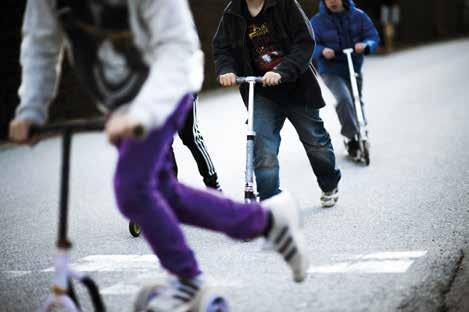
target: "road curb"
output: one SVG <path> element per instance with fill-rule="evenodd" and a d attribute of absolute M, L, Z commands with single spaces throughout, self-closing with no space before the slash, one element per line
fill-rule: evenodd
<path fill-rule="evenodd" d="M 469 248 L 467 248 L 462 251 L 463 255 L 459 264 L 459 266 L 454 280 L 449 291 L 446 296 L 446 311 L 451 312 L 465 312 L 469 311 Z"/>

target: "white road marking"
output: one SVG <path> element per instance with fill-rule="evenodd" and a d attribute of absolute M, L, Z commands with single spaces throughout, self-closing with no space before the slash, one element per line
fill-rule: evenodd
<path fill-rule="evenodd" d="M 384 261 L 371 261 L 352 263 L 346 262 L 338 263 L 333 265 L 319 266 L 313 266 L 308 269 L 308 273 L 312 274 L 315 273 L 321 273 L 325 274 L 330 273 L 366 273 L 370 274 L 381 273 L 405 273 L 409 268 L 412 265 L 413 261 L 409 260 L 386 260 Z"/>
<path fill-rule="evenodd" d="M 99 292 L 103 295 L 129 295 L 137 293 L 141 286 L 135 285 L 123 284 L 125 283 L 121 282 L 109 287 L 105 288 Z"/>
<path fill-rule="evenodd" d="M 155 255 L 92 255 L 80 259 L 76 262 L 71 264 L 72 270 L 79 272 L 143 272 L 153 270 L 162 270 L 158 260 Z M 55 268 L 51 267 L 41 271 L 42 272 L 53 272 Z"/>
<path fill-rule="evenodd" d="M 357 256 L 357 258 L 366 259 L 373 259 L 371 260 L 379 259 L 383 259 L 387 260 L 392 259 L 414 259 L 422 257 L 426 255 L 427 251 L 405 251 L 403 252 L 382 252 L 369 254 L 365 255 Z"/>
<path fill-rule="evenodd" d="M 108 296 L 122 295 L 133 296 L 145 285 L 159 284 L 164 285 L 168 275 L 164 273 L 160 274 L 150 273 L 145 273 L 137 276 L 130 281 L 120 282 L 109 287 L 103 289 L 99 292 L 103 295 Z M 212 289 L 229 288 L 242 288 L 242 280 L 225 279 L 222 277 L 216 277 L 209 275 L 205 273 L 204 278 L 208 283 Z"/>
<path fill-rule="evenodd" d="M 327 274 L 330 273 L 366 273 L 370 274 L 385 273 L 405 273 L 409 269 L 416 259 L 420 258 L 426 255 L 427 251 L 406 251 L 404 252 L 382 252 L 363 255 L 359 255 L 348 258 L 346 262 L 340 262 L 332 265 L 316 266 L 312 266 L 308 269 L 308 273 L 312 274 L 319 273 Z"/>
<path fill-rule="evenodd" d="M 133 277 L 130 281 L 120 282 L 103 289 L 102 293 L 105 295 L 121 295 L 134 294 L 137 289 L 145 282 L 155 283 L 159 281 L 163 282 L 166 274 L 155 255 L 150 254 L 148 255 L 91 255 L 80 259 L 70 265 L 73 270 L 79 272 L 117 272 L 134 273 Z M 370 274 L 387 273 L 392 273 L 394 274 L 407 272 L 414 262 L 418 259 L 426 255 L 428 251 L 397 251 L 393 252 L 388 251 L 365 254 L 355 255 L 341 255 L 331 258 L 340 259 L 340 262 L 330 263 L 323 265 L 312 266 L 308 269 L 308 273 L 313 274 L 352 273 Z M 214 287 L 226 287 L 235 288 L 242 287 L 242 280 L 225 279 L 222 277 L 217 277 L 205 276 Z M 11 270 L 0 272 L 7 278 L 18 278 L 35 272 L 33 271 Z M 54 271 L 54 267 L 50 267 L 40 271 L 49 273 Z"/>

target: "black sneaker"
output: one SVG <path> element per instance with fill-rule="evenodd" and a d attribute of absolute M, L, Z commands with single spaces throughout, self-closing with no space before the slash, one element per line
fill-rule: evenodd
<path fill-rule="evenodd" d="M 215 173 L 214 175 L 204 178 L 203 180 L 206 187 L 222 192 L 221 186 L 220 186 L 217 175 Z"/>
<path fill-rule="evenodd" d="M 359 142 L 354 138 L 345 143 L 347 152 L 350 157 L 354 159 L 355 159 L 358 157 L 359 151 Z"/>

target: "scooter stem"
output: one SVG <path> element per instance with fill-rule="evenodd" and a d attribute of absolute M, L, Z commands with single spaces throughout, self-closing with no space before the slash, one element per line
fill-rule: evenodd
<path fill-rule="evenodd" d="M 362 139 L 366 139 L 367 134 L 366 133 L 366 125 L 364 116 L 361 104 L 360 96 L 357 81 L 357 74 L 354 69 L 352 57 L 352 53 L 354 53 L 354 49 L 344 49 L 343 52 L 346 55 L 347 59 L 350 77 L 350 83 L 351 83 L 354 102 L 355 109 L 357 120 L 359 124 L 360 138 L 360 142 Z"/>
<path fill-rule="evenodd" d="M 352 54 L 354 51 L 354 49 L 347 49 L 343 50 L 343 52 L 346 56 L 347 58 L 349 71 L 351 80 L 352 90 L 355 102 L 358 99 L 359 102 L 359 94 L 358 85 L 356 79 L 357 75 L 354 69 L 353 65 Z"/>
<path fill-rule="evenodd" d="M 248 106 L 248 117 L 246 139 L 246 160 L 245 177 L 244 196 L 247 203 L 256 201 L 256 196 L 254 188 L 254 158 L 255 138 L 256 134 L 254 130 L 254 90 L 255 84 L 262 81 L 262 77 L 256 77 L 251 76 L 247 77 L 237 77 L 236 81 L 238 84 L 249 83 Z"/>

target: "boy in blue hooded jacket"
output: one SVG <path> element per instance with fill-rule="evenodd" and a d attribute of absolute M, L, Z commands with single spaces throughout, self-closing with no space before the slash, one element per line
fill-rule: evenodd
<path fill-rule="evenodd" d="M 364 60 L 364 55 L 376 52 L 379 42 L 379 35 L 371 20 L 366 13 L 356 7 L 353 0 L 320 0 L 320 12 L 310 20 L 316 36 L 316 47 L 313 54 L 313 58 L 317 64 L 320 75 L 337 100 L 336 110 L 342 127 L 341 132 L 346 139 L 347 151 L 351 157 L 356 157 L 358 148 L 357 135 L 359 131 L 359 125 L 354 110 L 353 98 L 347 61 L 346 56 L 341 52 L 345 49 L 353 48 L 355 52 L 352 57 L 354 68 L 358 75 L 357 79 L 360 95 L 362 94 L 362 67 Z"/>

